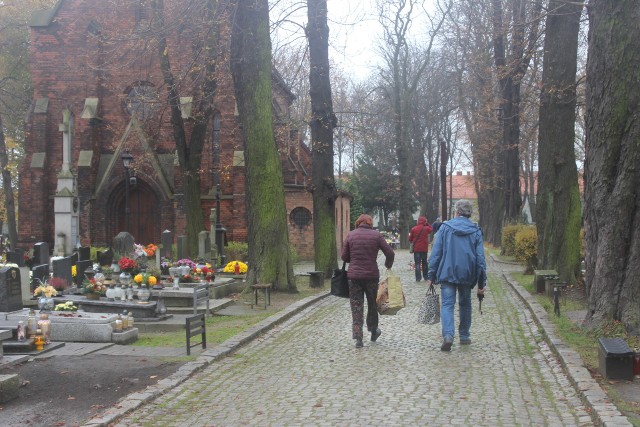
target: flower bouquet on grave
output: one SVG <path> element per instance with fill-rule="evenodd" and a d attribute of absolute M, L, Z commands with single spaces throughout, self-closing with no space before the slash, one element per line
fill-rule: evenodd
<path fill-rule="evenodd" d="M 78 307 L 74 305 L 75 304 L 71 301 L 67 301 L 67 302 L 59 304 L 58 304 L 54 307 L 54 311 L 75 312 L 77 311 Z"/>
<path fill-rule="evenodd" d="M 46 282 L 47 281 L 43 282 L 38 279 L 38 281 L 41 283 L 35 288 L 34 293 L 34 297 L 39 297 L 52 298 L 52 297 L 57 295 L 58 293 L 55 287 L 54 287 Z"/>
<path fill-rule="evenodd" d="M 244 274 L 247 272 L 248 268 L 247 264 L 244 263 L 240 261 L 235 260 L 228 263 L 226 265 L 223 270 L 223 272 L 228 273 L 240 274 Z"/>
<path fill-rule="evenodd" d="M 103 284 L 97 281 L 93 278 L 85 278 L 82 283 L 81 292 L 89 299 L 97 299 L 102 296 L 106 296 L 107 287 Z"/>
<path fill-rule="evenodd" d="M 136 267 L 136 263 L 132 258 L 122 256 L 118 262 L 118 265 L 123 272 L 131 273 Z"/>
<path fill-rule="evenodd" d="M 148 273 L 140 273 L 135 276 L 133 280 L 138 286 L 139 287 L 144 287 L 153 286 L 157 285 L 158 282 L 157 277 Z"/>
<path fill-rule="evenodd" d="M 207 263 L 206 265 L 201 267 L 197 267 L 194 271 L 195 274 L 200 277 L 202 281 L 210 282 L 214 280 L 215 280 L 215 273 L 210 264 Z"/>

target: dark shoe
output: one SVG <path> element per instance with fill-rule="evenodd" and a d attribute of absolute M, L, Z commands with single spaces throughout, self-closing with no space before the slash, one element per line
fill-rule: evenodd
<path fill-rule="evenodd" d="M 445 337 L 444 339 L 441 347 L 441 351 L 450 351 L 452 347 L 453 339 L 449 337 Z"/>
<path fill-rule="evenodd" d="M 374 342 L 376 341 L 381 334 L 381 330 L 380 328 L 376 328 L 375 330 L 371 332 L 371 341 Z"/>
<path fill-rule="evenodd" d="M 357 339 L 355 345 L 356 348 L 361 348 L 363 347 L 363 343 L 362 339 Z"/>
<path fill-rule="evenodd" d="M 460 345 L 470 345 L 471 343 L 471 339 L 460 339 Z"/>

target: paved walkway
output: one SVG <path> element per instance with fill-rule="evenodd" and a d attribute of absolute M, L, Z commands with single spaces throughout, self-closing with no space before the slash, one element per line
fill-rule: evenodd
<path fill-rule="evenodd" d="M 492 276 L 480 317 L 476 300 L 474 306 L 471 346 L 461 347 L 456 342 L 450 353 L 440 352 L 440 325 L 426 326 L 415 322 L 419 304 L 425 291 L 425 282 L 415 283 L 413 273 L 408 267 L 410 256 L 406 251 L 398 251 L 395 271 L 402 277 L 408 305 L 395 316 L 382 316 L 381 321 L 382 335 L 376 344 L 366 341 L 363 349 L 355 349 L 350 330 L 350 313 L 347 299 L 328 297 L 313 305 L 228 356 L 203 365 L 201 370 L 185 380 L 176 380 L 164 395 L 157 397 L 140 395 L 134 398 L 148 402 L 139 406 L 125 399 L 120 407 L 139 407 L 117 422 L 117 426 L 276 426 L 465 425 L 486 426 L 593 425 L 589 414 L 559 363 L 545 343 L 529 311 L 497 273 Z M 493 274 L 507 266 L 488 263 Z"/>

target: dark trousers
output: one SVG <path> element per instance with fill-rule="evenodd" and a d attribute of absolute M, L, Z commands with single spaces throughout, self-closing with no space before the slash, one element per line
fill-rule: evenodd
<path fill-rule="evenodd" d="M 366 295 L 367 303 L 367 315 L 366 319 L 367 329 L 371 331 L 375 330 L 378 326 L 379 321 L 376 300 L 379 285 L 377 280 L 349 280 L 350 303 L 352 315 L 352 333 L 353 339 L 363 339 L 363 326 L 364 298 Z"/>
<path fill-rule="evenodd" d="M 428 269 L 427 252 L 414 252 L 413 255 L 414 255 L 415 273 L 416 281 L 419 281 L 423 279 L 427 280 Z"/>

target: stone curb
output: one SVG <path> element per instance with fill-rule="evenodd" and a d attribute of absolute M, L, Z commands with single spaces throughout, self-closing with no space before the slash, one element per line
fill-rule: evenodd
<path fill-rule="evenodd" d="M 113 407 L 83 423 L 83 427 L 106 427 L 114 423 L 142 405 L 158 397 L 174 387 L 184 382 L 193 375 L 214 362 L 227 356 L 257 337 L 263 334 L 277 325 L 282 323 L 303 310 L 330 295 L 330 292 L 310 296 L 298 301 L 258 323 L 239 334 L 218 345 L 199 354 L 196 360 L 187 363 L 178 369 L 175 373 L 144 390 L 129 394 L 118 401 Z"/>
<path fill-rule="evenodd" d="M 565 344 L 561 340 L 556 334 L 554 324 L 550 321 L 548 312 L 536 301 L 531 298 L 531 294 L 507 274 L 503 272 L 503 277 L 528 307 L 542 331 L 547 343 L 559 359 L 567 374 L 572 384 L 584 401 L 592 411 L 592 418 L 600 425 L 607 427 L 631 427 L 632 425 L 624 415 L 610 401 L 608 396 L 586 368 L 580 356 Z M 496 263 L 502 262 L 490 256 Z"/>

